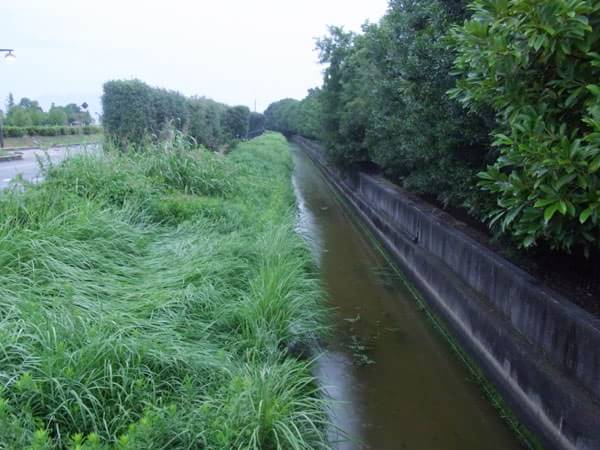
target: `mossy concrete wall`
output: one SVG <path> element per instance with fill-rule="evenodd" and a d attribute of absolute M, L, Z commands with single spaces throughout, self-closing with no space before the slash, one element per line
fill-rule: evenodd
<path fill-rule="evenodd" d="M 294 141 L 304 148 L 331 181 L 346 197 L 398 261 L 406 273 L 421 291 L 430 305 L 446 322 L 469 354 L 473 357 L 527 426 L 538 434 L 547 447 L 571 449 L 600 449 L 600 321 L 461 231 L 441 210 L 417 199 L 380 177 L 364 173 L 337 169 L 328 163 L 323 150 L 317 143 L 295 136 Z"/>

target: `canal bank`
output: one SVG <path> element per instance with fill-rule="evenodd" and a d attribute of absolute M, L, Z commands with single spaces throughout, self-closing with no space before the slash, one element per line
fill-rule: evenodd
<path fill-rule="evenodd" d="M 421 310 L 411 290 L 357 222 L 315 165 L 302 150 L 292 145 L 295 165 L 294 182 L 300 211 L 299 230 L 307 239 L 320 268 L 330 304 L 334 310 L 334 329 L 323 356 L 317 361 L 317 374 L 333 400 L 331 419 L 340 432 L 331 432 L 331 439 L 339 441 L 336 448 L 346 450 L 366 449 L 385 450 L 412 449 L 417 450 L 466 450 L 470 449 L 505 450 L 522 448 L 518 440 L 488 401 L 461 361 L 453 354 L 443 336 L 435 329 Z"/>
<path fill-rule="evenodd" d="M 443 319 L 466 352 L 473 358 L 526 425 L 536 433 L 548 448 L 600 449 L 600 406 L 597 393 L 600 381 L 600 325 L 599 321 L 498 256 L 443 220 L 444 213 L 403 193 L 400 189 L 378 177 L 359 172 L 342 171 L 329 165 L 320 146 L 301 138 L 296 138 L 325 174 L 375 233 L 409 278 L 418 288 L 433 311 Z"/>

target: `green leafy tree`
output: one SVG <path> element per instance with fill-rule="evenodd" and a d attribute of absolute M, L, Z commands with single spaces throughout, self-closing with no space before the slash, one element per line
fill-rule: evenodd
<path fill-rule="evenodd" d="M 463 1 L 415 0 L 391 0 L 386 14 L 378 24 L 365 24 L 361 34 L 349 33 L 338 27 L 331 27 L 328 35 L 317 42 L 321 62 L 326 65 L 322 90 L 319 94 L 324 139 L 335 161 L 344 164 L 371 161 L 380 166 L 388 177 L 413 191 L 431 196 L 445 204 L 471 206 L 479 202 L 474 180 L 476 172 L 484 166 L 489 153 L 489 130 L 494 117 L 485 111 L 476 113 L 464 111 L 458 102 L 447 97 L 446 91 L 454 86 L 455 78 L 451 73 L 454 54 L 445 38 L 452 24 L 463 21 L 466 15 Z"/>
<path fill-rule="evenodd" d="M 295 134 L 317 139 L 321 136 L 321 103 L 319 99 L 320 89 L 310 89 L 306 98 L 301 101 L 293 99 L 284 99 L 273 103 L 269 105 L 265 112 L 265 128 L 283 133 L 289 136 Z"/>
<path fill-rule="evenodd" d="M 234 106 L 226 110 L 224 115 L 223 122 L 225 132 L 234 139 L 244 139 L 247 137 L 249 128 L 250 112 L 249 108 L 245 106 Z"/>
<path fill-rule="evenodd" d="M 270 104 L 265 111 L 265 126 L 270 130 L 277 131 L 289 136 L 296 132 L 296 125 L 293 121 L 292 112 L 300 102 L 297 100 L 288 98 Z"/>
<path fill-rule="evenodd" d="M 265 127 L 265 117 L 263 114 L 255 112 L 251 112 L 249 119 L 249 135 L 255 135 L 262 132 Z"/>
<path fill-rule="evenodd" d="M 25 97 L 20 99 L 18 106 L 28 110 L 39 110 L 41 111 L 42 109 L 39 104 L 38 101 L 32 100 L 28 98 Z"/>
<path fill-rule="evenodd" d="M 364 136 L 364 125 L 351 114 L 357 105 L 359 110 L 361 106 L 352 101 L 355 94 L 347 87 L 352 84 L 352 76 L 358 72 L 356 66 L 349 62 L 354 53 L 355 33 L 347 32 L 342 27 L 330 27 L 328 35 L 318 40 L 316 45 L 319 51 L 321 63 L 327 65 L 324 74 L 323 86 L 321 95 L 322 111 L 323 138 L 332 152 L 334 160 L 339 163 L 351 163 L 368 159 L 362 140 Z M 353 63 L 357 62 L 355 57 Z"/>
<path fill-rule="evenodd" d="M 6 117 L 6 125 L 9 126 L 22 127 L 33 126 L 33 121 L 30 112 L 25 108 L 19 105 L 11 108 Z"/>
<path fill-rule="evenodd" d="M 497 161 L 481 174 L 481 187 L 492 195 L 495 200 L 487 215 L 493 227 L 513 235 L 522 246 L 529 247 L 542 240 L 557 249 L 583 248 L 587 252 L 600 245 L 600 4 L 596 1 L 536 0 L 487 1 L 476 0 L 470 6 L 474 13 L 470 20 L 453 30 L 453 42 L 457 49 L 456 71 L 461 77 L 451 94 L 474 112 L 484 104 L 496 110 L 499 125 L 494 134 L 494 144 L 501 153 Z"/>
<path fill-rule="evenodd" d="M 49 125 L 63 126 L 68 124 L 68 118 L 67 114 L 64 110 L 64 108 L 58 107 L 53 105 L 48 112 L 47 120 Z"/>
<path fill-rule="evenodd" d="M 187 102 L 189 124 L 187 128 L 187 133 L 195 139 L 199 143 L 211 149 L 217 149 L 220 144 L 224 141 L 224 134 L 221 123 L 223 115 L 227 108 L 225 105 L 203 97 L 194 97 Z"/>
<path fill-rule="evenodd" d="M 372 160 L 382 167 L 387 175 L 410 190 L 433 197 L 444 204 L 467 206 L 476 202 L 477 191 L 474 180 L 476 172 L 483 167 L 489 151 L 489 133 L 492 116 L 483 111 L 479 114 L 465 112 L 458 102 L 447 97 L 446 91 L 455 85 L 455 77 L 450 73 L 454 55 L 446 40 L 447 33 L 452 24 L 463 21 L 465 16 L 463 2 L 430 0 L 391 0 L 388 12 L 377 27 L 369 27 L 364 38 L 368 55 L 374 67 L 369 75 L 372 86 L 368 92 L 371 115 L 366 135 L 366 143 Z"/>

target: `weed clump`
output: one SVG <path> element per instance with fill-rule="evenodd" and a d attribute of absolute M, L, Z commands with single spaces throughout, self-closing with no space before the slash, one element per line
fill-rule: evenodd
<path fill-rule="evenodd" d="M 307 364 L 286 353 L 286 343 L 293 341 L 312 346 L 324 323 L 317 275 L 303 242 L 293 231 L 294 199 L 290 183 L 291 159 L 282 136 L 270 134 L 241 145 L 227 157 L 183 146 L 151 146 L 124 154 L 107 149 L 101 154 L 77 154 L 58 166 L 45 166 L 45 182 L 12 189 L 0 195 L 0 448 L 146 449 L 150 448 L 257 449 L 303 449 L 326 448 L 324 403 Z"/>

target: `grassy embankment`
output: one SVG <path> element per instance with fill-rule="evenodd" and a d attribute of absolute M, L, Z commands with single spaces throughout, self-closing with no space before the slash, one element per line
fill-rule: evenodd
<path fill-rule="evenodd" d="M 297 340 L 311 346 L 322 323 L 321 293 L 316 272 L 304 243 L 294 232 L 294 200 L 290 179 L 292 164 L 284 137 L 270 134 L 241 145 L 226 158 L 205 151 L 151 148 L 137 153 L 75 156 L 59 167 L 49 168 L 45 183 L 0 195 L 0 448 L 152 449 L 157 448 L 248 449 L 314 449 L 326 447 L 323 431 L 325 418 L 323 401 L 311 375 L 309 365 L 288 355 L 286 345 Z"/>
<path fill-rule="evenodd" d="M 103 134 L 94 134 L 90 135 L 79 134 L 75 135 L 49 136 L 34 136 L 12 137 L 4 137 L 4 144 L 7 149 L 23 147 L 51 147 L 57 145 L 66 145 L 85 144 L 102 142 L 103 138 Z"/>

